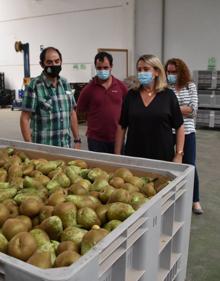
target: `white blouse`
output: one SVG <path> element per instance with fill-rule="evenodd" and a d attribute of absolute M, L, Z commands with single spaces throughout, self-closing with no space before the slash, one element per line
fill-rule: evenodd
<path fill-rule="evenodd" d="M 195 118 L 198 107 L 198 96 L 197 89 L 195 83 L 191 82 L 186 86 L 179 91 L 177 92 L 174 86 L 171 85 L 170 87 L 175 93 L 179 102 L 180 107 L 181 106 L 186 105 L 192 108 L 192 113 L 190 116 L 186 117 L 183 116 L 184 122 L 184 128 L 185 134 L 189 134 L 193 132 L 195 132 Z"/>

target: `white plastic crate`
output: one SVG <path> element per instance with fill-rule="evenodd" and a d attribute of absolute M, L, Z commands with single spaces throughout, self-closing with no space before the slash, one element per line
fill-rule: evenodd
<path fill-rule="evenodd" d="M 87 280 L 98 281 L 184 281 L 186 274 L 190 230 L 194 171 L 192 166 L 161 161 L 90 152 L 21 142 L 0 139 L 0 146 L 13 146 L 18 149 L 26 150 L 30 150 L 37 153 L 42 152 L 47 154 L 65 157 L 80 158 L 96 164 L 112 167 L 127 167 L 140 173 L 149 172 L 172 176 L 173 180 L 168 185 L 101 241 L 90 251 L 71 266 L 65 268 L 49 269 L 43 270 L 23 262 L 7 255 L 0 253 L 0 280 L 11 281 L 83 281 Z"/>

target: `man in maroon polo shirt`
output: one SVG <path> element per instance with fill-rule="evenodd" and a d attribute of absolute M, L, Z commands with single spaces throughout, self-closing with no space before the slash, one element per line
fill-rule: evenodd
<path fill-rule="evenodd" d="M 115 135 L 121 111 L 122 102 L 127 92 L 127 88 L 122 82 L 111 75 L 111 72 L 113 64 L 113 59 L 110 53 L 104 52 L 99 52 L 95 57 L 94 62 L 96 70 L 96 75 L 93 79 L 81 92 L 77 103 L 77 112 L 84 113 L 86 114 L 87 124 L 87 138 L 89 150 L 99 152 L 114 153 L 114 149 Z"/>

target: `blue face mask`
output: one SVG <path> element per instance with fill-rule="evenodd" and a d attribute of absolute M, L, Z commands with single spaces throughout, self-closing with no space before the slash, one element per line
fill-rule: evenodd
<path fill-rule="evenodd" d="M 96 70 L 96 73 L 99 79 L 103 80 L 107 80 L 110 76 L 110 70 Z"/>
<path fill-rule="evenodd" d="M 175 74 L 171 74 L 167 75 L 167 80 L 169 84 L 176 84 L 177 79 L 177 75 Z"/>
<path fill-rule="evenodd" d="M 149 85 L 153 82 L 154 78 L 152 72 L 150 71 L 146 71 L 148 72 L 138 72 L 138 79 L 141 85 L 145 86 Z"/>

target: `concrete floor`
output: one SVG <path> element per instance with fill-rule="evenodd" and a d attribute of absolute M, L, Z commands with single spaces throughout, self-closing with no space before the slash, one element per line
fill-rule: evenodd
<path fill-rule="evenodd" d="M 188 266 L 187 281 L 220 281 L 220 269 L 219 265 L 220 259 L 220 182 L 220 131 L 214 130 L 197 130 L 197 163 L 200 180 L 200 184 L 201 202 L 205 212 L 202 216 L 192 215 L 191 233 L 189 253 Z M 0 137 L 9 139 L 22 140 L 20 132 L 19 121 L 20 111 L 12 111 L 9 109 L 0 109 Z M 80 130 L 83 143 L 81 148 L 86 149 L 85 126 L 80 125 Z"/>

